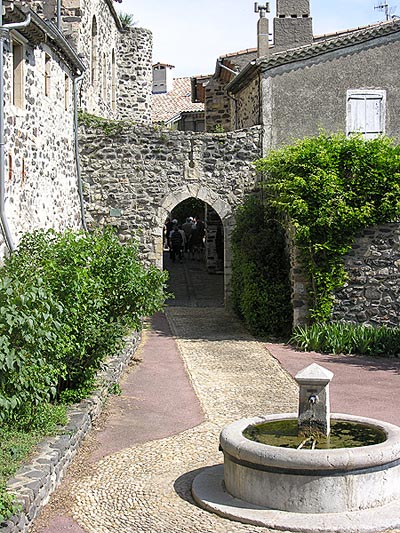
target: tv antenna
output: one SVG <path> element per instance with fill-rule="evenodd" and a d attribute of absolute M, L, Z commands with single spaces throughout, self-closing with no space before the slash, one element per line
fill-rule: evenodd
<path fill-rule="evenodd" d="M 395 7 L 391 8 L 387 0 L 383 0 L 377 5 L 373 8 L 382 11 L 384 11 L 386 20 L 387 22 L 392 17 L 392 13 L 395 9 Z"/>
<path fill-rule="evenodd" d="M 259 3 L 255 1 L 254 5 L 254 9 L 255 13 L 260 13 L 260 17 L 263 18 L 267 17 L 266 16 L 266 13 L 270 13 L 269 2 L 266 3 L 265 6 L 257 4 Z"/>

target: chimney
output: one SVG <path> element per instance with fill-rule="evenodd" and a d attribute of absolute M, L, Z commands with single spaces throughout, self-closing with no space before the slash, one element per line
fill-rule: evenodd
<path fill-rule="evenodd" d="M 255 12 L 260 14 L 257 27 L 257 56 L 269 58 L 269 22 L 266 13 L 269 13 L 269 2 L 265 6 L 261 6 L 255 1 L 254 10 Z"/>
<path fill-rule="evenodd" d="M 173 80 L 172 69 L 176 67 L 166 64 L 158 63 L 153 66 L 153 85 L 152 94 L 158 94 L 167 93 L 171 91 L 173 87 Z"/>
<path fill-rule="evenodd" d="M 310 0 L 276 0 L 276 17 L 274 20 L 274 49 L 277 51 L 285 50 L 313 43 L 313 37 L 312 19 L 310 16 Z"/>

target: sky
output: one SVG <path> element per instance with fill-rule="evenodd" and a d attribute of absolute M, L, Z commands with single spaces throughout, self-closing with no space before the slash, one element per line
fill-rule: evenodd
<path fill-rule="evenodd" d="M 258 16 L 254 11 L 254 0 L 123 0 L 121 4 L 116 4 L 117 11 L 132 14 L 137 26 L 150 29 L 153 33 L 153 63 L 161 62 L 176 66 L 173 72 L 174 77 L 180 77 L 214 73 L 217 58 L 223 54 L 256 47 L 256 31 Z M 400 0 L 311 0 L 311 15 L 313 19 L 314 35 L 322 34 L 365 25 L 379 21 L 385 20 L 385 12 L 373 8 L 388 1 L 392 14 L 400 15 Z M 270 2 L 270 25 L 275 15 L 275 0 Z M 262 0 L 258 4 L 266 4 Z"/>

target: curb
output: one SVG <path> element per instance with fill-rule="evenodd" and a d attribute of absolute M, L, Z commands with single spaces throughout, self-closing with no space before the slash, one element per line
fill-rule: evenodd
<path fill-rule="evenodd" d="M 77 404 L 71 406 L 67 412 L 69 422 L 63 429 L 63 434 L 53 437 L 48 437 L 39 442 L 36 448 L 37 452 L 30 462 L 23 465 L 7 483 L 7 490 L 11 493 L 15 494 L 17 502 L 21 504 L 22 511 L 5 522 L 0 524 L 0 532 L 5 533 L 15 533 L 26 532 L 34 519 L 48 502 L 51 494 L 57 488 L 85 437 L 90 431 L 94 422 L 102 412 L 104 402 L 108 396 L 110 384 L 118 383 L 124 370 L 128 365 L 136 351 L 141 338 L 141 332 L 136 332 L 127 338 L 125 347 L 118 355 L 108 359 L 98 377 L 101 385 L 90 397 Z"/>

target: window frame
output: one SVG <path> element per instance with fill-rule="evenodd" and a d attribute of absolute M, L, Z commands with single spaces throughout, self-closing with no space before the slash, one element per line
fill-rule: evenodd
<path fill-rule="evenodd" d="M 13 105 L 21 109 L 25 109 L 25 65 L 24 67 L 25 59 L 25 44 L 18 39 L 12 36 L 11 42 L 12 62 L 12 84 L 11 91 L 12 89 L 11 100 Z M 19 52 L 18 57 L 18 64 L 16 64 L 16 48 Z"/>
<path fill-rule="evenodd" d="M 353 134 L 362 134 L 365 138 L 370 139 L 375 138 L 386 133 L 386 90 L 382 89 L 351 89 L 347 90 L 346 99 L 346 135 L 349 136 Z M 354 120 L 354 116 L 351 107 L 351 100 L 362 100 L 363 96 L 365 101 L 380 101 L 379 124 L 379 131 L 367 131 L 367 111 L 365 114 L 363 128 L 355 131 L 352 127 Z"/>

